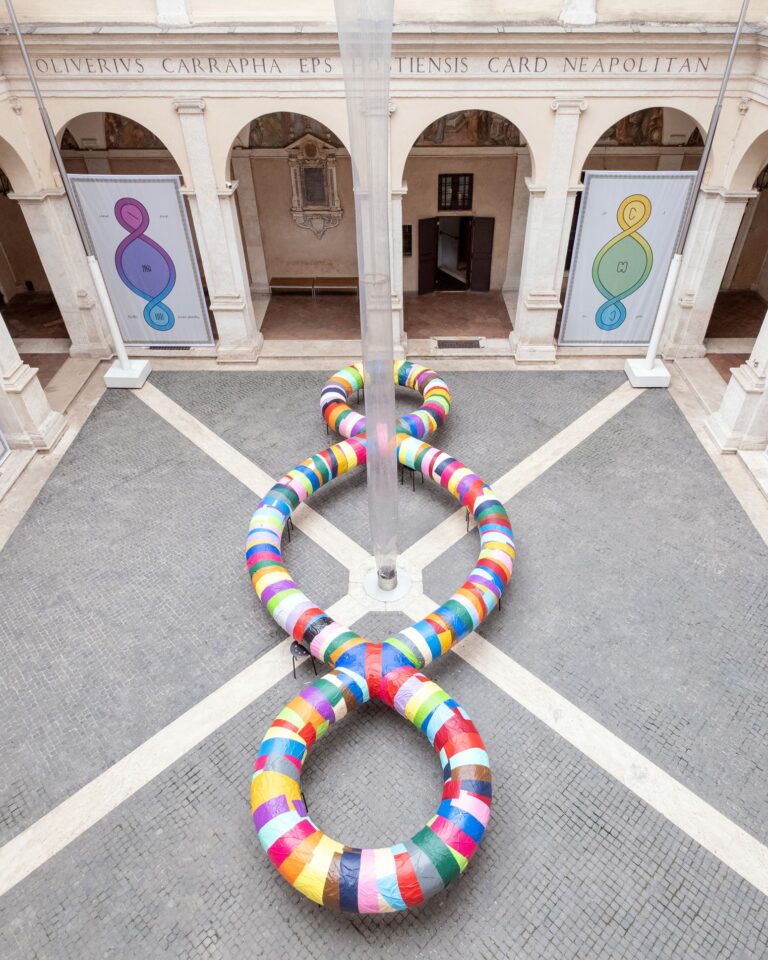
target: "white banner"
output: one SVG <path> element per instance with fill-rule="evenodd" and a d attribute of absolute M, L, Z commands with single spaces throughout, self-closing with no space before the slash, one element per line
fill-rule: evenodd
<path fill-rule="evenodd" d="M 6 440 L 1 431 L 0 432 L 0 464 L 4 463 L 3 462 L 10 453 L 10 449 L 8 444 Z"/>
<path fill-rule="evenodd" d="M 123 339 L 128 346 L 205 346 L 214 344 L 178 175 L 120 177 L 119 176 L 71 175 L 72 184 L 114 307 Z"/>
<path fill-rule="evenodd" d="M 586 172 L 569 276 L 568 287 L 558 341 L 559 345 L 625 345 L 640 346 L 648 344 L 667 273 L 677 242 L 684 212 L 694 184 L 695 172 L 600 172 Z"/>

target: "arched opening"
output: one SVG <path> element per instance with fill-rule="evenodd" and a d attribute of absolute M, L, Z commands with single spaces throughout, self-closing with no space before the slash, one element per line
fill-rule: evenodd
<path fill-rule="evenodd" d="M 692 116 L 680 110 L 665 106 L 649 106 L 629 113 L 615 121 L 602 133 L 591 147 L 583 162 L 580 178 L 583 183 L 586 171 L 692 171 L 698 169 L 706 133 Z M 565 258 L 562 290 L 563 302 L 571 264 L 582 195 L 577 192 Z M 556 338 L 559 334 L 562 313 L 562 308 L 557 317 Z"/>
<path fill-rule="evenodd" d="M 65 167 L 70 174 L 83 174 L 125 176 L 182 175 L 179 165 L 171 152 L 157 134 L 132 118 L 117 112 L 87 112 L 71 119 L 59 131 L 60 148 Z M 214 317 L 211 311 L 201 254 L 196 234 L 194 219 L 189 200 L 185 196 L 184 201 L 211 326 L 215 340 L 217 336 Z"/>
<path fill-rule="evenodd" d="M 51 287 L 20 204 L 11 197 L 17 188 L 4 169 L 0 167 L 0 309 L 3 319 L 25 362 L 38 368 L 41 384 L 45 387 L 66 359 L 67 333 L 58 307 L 51 291 Z M 60 339 L 63 349 L 56 353 L 56 343 Z"/>
<path fill-rule="evenodd" d="M 747 200 L 709 321 L 705 343 L 711 361 L 723 378 L 728 381 L 731 368 L 745 362 L 768 311 L 768 163 L 758 173 L 750 187 L 758 194 Z"/>
<path fill-rule="evenodd" d="M 511 329 L 505 294 L 514 303 L 519 284 L 528 201 L 525 179 L 531 175 L 531 153 L 518 127 L 508 119 L 486 109 L 465 109 L 436 118 L 415 140 L 405 164 L 404 181 L 407 186 L 402 212 L 405 328 L 410 341 L 435 337 L 481 337 L 506 340 Z"/>
<path fill-rule="evenodd" d="M 357 340 L 360 336 L 354 202 L 350 156 L 338 136 L 320 121 L 300 113 L 283 111 L 262 115 L 250 121 L 235 138 L 230 153 L 230 177 L 237 182 L 236 199 L 246 265 L 257 316 L 263 315 L 261 330 L 266 340 L 334 339 Z"/>

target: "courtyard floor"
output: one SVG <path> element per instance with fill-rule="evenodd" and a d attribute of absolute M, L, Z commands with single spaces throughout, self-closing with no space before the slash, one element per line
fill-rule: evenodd
<path fill-rule="evenodd" d="M 331 442 L 319 413 L 319 394 L 332 368 L 221 372 L 160 362 L 142 391 L 103 391 L 98 370 L 75 402 L 73 423 L 83 425 L 48 477 L 33 474 L 40 491 L 0 503 L 0 955 L 6 960 L 209 958 L 574 958 L 581 960 L 759 958 L 768 955 L 768 511 L 705 446 L 692 393 L 676 373 L 671 391 L 632 391 L 617 360 L 546 371 L 504 369 L 501 360 L 476 369 L 455 359 L 439 366 L 454 395 L 449 422 L 431 439 L 490 482 L 509 510 L 520 554 L 503 609 L 428 672 L 468 710 L 489 747 L 495 798 L 487 834 L 467 873 L 437 898 L 405 915 L 359 918 L 330 913 L 302 898 L 277 875 L 258 843 L 249 818 L 248 793 L 253 759 L 269 722 L 313 671 L 304 661 L 294 681 L 285 636 L 261 608 L 245 572 L 243 553 L 249 515 L 273 478 Z M 366 601 L 356 581 L 370 559 L 364 474 L 358 471 L 322 488 L 299 513 L 285 559 L 305 594 L 371 640 L 396 632 L 452 593 L 475 561 L 479 539 L 451 498 L 430 484 L 400 487 L 400 546 L 415 587 L 395 610 Z M 428 742 L 392 712 L 369 704 L 338 725 L 313 751 L 302 782 L 311 816 L 325 831 L 351 845 L 386 845 L 409 836 L 435 811 L 443 778 Z M 397 402 L 403 412 L 417 405 L 405 391 Z"/>

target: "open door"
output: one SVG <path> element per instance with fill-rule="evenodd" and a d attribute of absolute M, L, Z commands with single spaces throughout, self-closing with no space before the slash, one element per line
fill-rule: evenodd
<path fill-rule="evenodd" d="M 490 290 L 491 266 L 495 218 L 487 217 L 475 217 L 472 221 L 471 248 L 469 267 L 469 289 L 476 291 L 486 291 Z"/>
<path fill-rule="evenodd" d="M 438 246 L 438 217 L 419 219 L 418 240 L 418 290 L 419 294 L 429 293 L 435 290 Z"/>

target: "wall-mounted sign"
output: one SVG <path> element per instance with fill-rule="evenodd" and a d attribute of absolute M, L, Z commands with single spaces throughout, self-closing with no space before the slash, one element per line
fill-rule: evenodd
<path fill-rule="evenodd" d="M 560 345 L 644 345 L 648 343 L 668 270 L 677 242 L 685 209 L 695 181 L 695 172 L 600 172 L 586 172 L 577 226 L 567 292 L 558 341 Z"/>
<path fill-rule="evenodd" d="M 178 176 L 122 176 L 71 175 L 72 184 L 117 317 L 123 339 L 128 346 L 206 346 L 214 344 Z"/>
<path fill-rule="evenodd" d="M 422 76 L 454 78 L 464 76 L 512 77 L 545 76 L 574 77 L 631 75 L 678 76 L 718 74 L 722 67 L 721 58 L 682 52 L 670 57 L 646 52 L 639 56 L 636 49 L 613 49 L 610 54 L 581 54 L 575 50 L 567 55 L 543 55 L 540 51 L 516 46 L 485 54 L 461 55 L 433 50 L 392 56 L 391 72 L 392 78 Z M 80 55 L 35 57 L 34 64 L 37 74 L 46 79 L 84 77 L 117 78 L 126 76 L 179 78 L 207 76 L 222 79 L 241 77 L 277 78 L 294 77 L 342 76 L 340 57 L 319 51 L 303 56 L 275 56 L 258 54 L 247 56 L 206 55 L 206 50 L 195 56 L 102 56 Z"/>
<path fill-rule="evenodd" d="M 0 463 L 1 465 L 10 453 L 10 448 L 4 436 L 0 430 Z"/>

